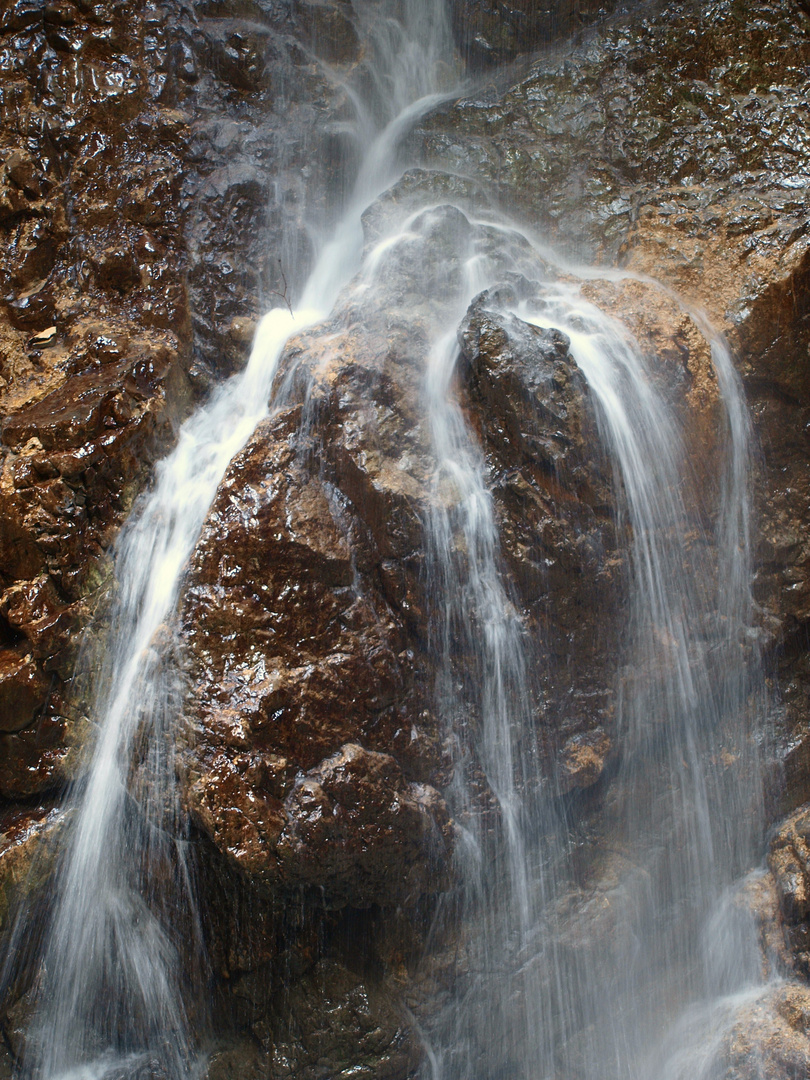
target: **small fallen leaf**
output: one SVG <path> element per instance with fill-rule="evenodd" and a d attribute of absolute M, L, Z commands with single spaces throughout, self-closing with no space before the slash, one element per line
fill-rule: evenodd
<path fill-rule="evenodd" d="M 28 347 L 33 349 L 47 347 L 55 341 L 57 333 L 57 326 L 51 326 L 37 334 L 28 341 Z"/>

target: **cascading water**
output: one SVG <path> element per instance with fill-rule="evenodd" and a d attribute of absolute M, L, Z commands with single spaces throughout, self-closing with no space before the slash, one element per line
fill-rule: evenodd
<path fill-rule="evenodd" d="M 701 948 L 700 930 L 731 884 L 756 856 L 761 807 L 756 752 L 750 737 L 750 679 L 757 666 L 746 640 L 751 614 L 747 511 L 748 430 L 741 404 L 741 392 L 722 341 L 712 339 L 713 360 L 727 415 L 726 444 L 717 479 L 721 494 L 714 544 L 695 526 L 701 515 L 673 408 L 656 391 L 640 350 L 624 330 L 583 300 L 574 289 L 557 286 L 545 297 L 542 312 L 528 317 L 567 334 L 574 356 L 593 393 L 603 437 L 612 454 L 632 535 L 632 569 L 628 661 L 632 667 L 619 695 L 617 726 L 623 760 L 615 784 L 622 793 L 618 834 L 633 854 L 634 870 L 613 894 L 621 906 L 618 940 L 633 946 L 603 955 L 599 983 L 581 973 L 577 983 L 587 989 L 584 1011 L 594 1019 L 584 1047 L 587 1075 L 648 1076 L 645 1058 L 667 1024 L 660 1011 L 673 983 L 679 996 L 709 998 L 724 980 L 727 991 L 759 981 L 753 941 L 728 940 L 732 952 L 713 958 Z M 718 960 L 725 977 L 718 981 Z M 611 988 L 606 1009 L 605 987 Z"/>
<path fill-rule="evenodd" d="M 119 588 L 101 669 L 96 679 L 93 713 L 99 728 L 85 776 L 77 790 L 70 842 L 59 873 L 57 897 L 43 960 L 36 1015 L 29 1034 L 24 1072 L 44 1080 L 130 1074 L 144 1067 L 173 1078 L 191 1075 L 198 1069 L 185 1001 L 189 972 L 181 971 L 174 932 L 185 873 L 174 808 L 174 739 L 181 706 L 180 680 L 174 664 L 174 614 L 182 575 L 224 470 L 266 413 L 278 359 L 287 338 L 327 315 L 340 289 L 356 269 L 362 247 L 361 212 L 396 177 L 396 150 L 403 136 L 420 116 L 442 99 L 437 80 L 441 61 L 451 54 L 444 8 L 431 0 L 417 0 L 402 7 L 399 21 L 382 5 L 357 5 L 369 40 L 367 69 L 377 93 L 354 97 L 360 119 L 355 130 L 363 152 L 353 194 L 331 241 L 324 245 L 294 313 L 278 308 L 262 319 L 245 373 L 227 382 L 181 430 L 176 450 L 158 467 L 154 487 L 136 509 L 117 546 L 115 566 Z M 133 756 L 141 774 L 131 779 Z"/>
<path fill-rule="evenodd" d="M 727 899 L 735 879 L 756 860 L 761 817 L 757 756 L 750 729 L 755 713 L 756 654 L 749 635 L 748 467 L 749 435 L 740 390 L 725 348 L 697 312 L 692 315 L 705 331 L 721 396 L 716 467 L 690 478 L 678 410 L 656 370 L 627 331 L 584 299 L 578 284 L 547 267 L 549 255 L 512 227 L 478 221 L 449 206 L 418 210 L 368 253 L 365 275 L 383 281 L 400 258 L 411 266 L 416 246 L 424 263 L 463 264 L 427 358 L 426 405 L 436 461 L 434 492 L 426 525 L 435 643 L 443 660 L 436 701 L 457 751 L 451 802 L 460 827 L 458 922 L 465 951 L 455 995 L 427 1025 L 432 1076 L 654 1076 L 664 1068 L 690 1069 L 707 1049 L 677 1047 L 683 1066 L 667 1065 L 664 1034 L 683 1003 L 701 1001 L 702 1011 L 736 1012 L 725 995 L 763 987 L 753 923 Z M 539 661 L 540 643 L 529 641 L 500 561 L 497 520 L 486 482 L 487 461 L 455 398 L 457 345 L 455 329 L 477 292 L 511 275 L 534 279 L 537 298 L 494 309 L 562 333 L 588 386 L 604 446 L 613 462 L 619 510 L 618 533 L 630 536 L 626 640 L 615 646 L 618 763 L 603 813 L 609 842 L 621 852 L 620 869 L 590 881 L 588 896 L 573 903 L 564 807 L 535 750 L 531 670 Z"/>
<path fill-rule="evenodd" d="M 593 882 L 590 903 L 572 917 L 558 913 L 571 879 L 565 869 L 559 802 L 526 744 L 531 708 L 526 669 L 539 662 L 538 643 L 527 643 L 499 566 L 496 522 L 484 481 L 485 461 L 451 396 L 458 347 L 453 333 L 435 345 L 428 373 L 428 401 L 438 465 L 436 506 L 427 525 L 434 562 L 436 614 L 446 667 L 438 698 L 449 720 L 465 713 L 455 697 L 451 656 L 461 643 L 472 654 L 480 730 L 458 758 L 454 808 L 465 825 L 459 852 L 466 889 L 465 920 L 475 927 L 467 944 L 465 988 L 434 1029 L 432 1074 L 443 1077 L 486 1075 L 607 1077 L 688 1076 L 700 1059 L 709 1070 L 718 1064 L 702 1044 L 686 1053 L 681 1031 L 676 1064 L 666 1065 L 663 1036 L 676 1002 L 702 1000 L 701 1010 L 735 1012 L 723 995 L 762 985 L 753 921 L 730 909 L 726 891 L 756 856 L 761 813 L 756 753 L 750 732 L 752 683 L 758 668 L 747 633 L 751 615 L 747 483 L 749 432 L 739 385 L 723 342 L 704 323 L 727 417 L 716 482 L 720 494 L 713 539 L 699 532 L 706 512 L 690 479 L 676 412 L 663 396 L 638 346 L 623 328 L 583 299 L 578 285 L 550 278 L 537 250 L 534 260 L 519 248 L 510 268 L 540 278 L 540 302 L 514 304 L 511 311 L 527 322 L 563 332 L 588 386 L 621 496 L 619 530 L 631 533 L 628 641 L 617 647 L 617 736 L 622 756 L 604 818 L 631 867 L 605 886 Z M 467 289 L 459 314 L 482 286 L 497 284 L 509 264 L 510 230 L 495 263 L 472 253 L 468 262 L 476 284 Z M 495 838 L 472 809 L 476 767 L 482 770 L 501 819 Z M 606 921 L 592 901 L 600 895 L 612 912 Z M 727 920 L 722 936 L 714 912 L 720 904 Z M 575 936 L 576 948 L 557 947 Z"/>
<path fill-rule="evenodd" d="M 724 345 L 706 327 L 726 418 L 715 481 L 720 496 L 696 507 L 677 415 L 637 344 L 623 328 L 584 300 L 574 274 L 549 271 L 550 255 L 512 225 L 478 220 L 460 206 L 419 207 L 363 256 L 363 211 L 397 176 L 396 149 L 415 121 L 447 95 L 441 78 L 453 69 L 446 15 L 438 2 L 411 0 L 395 18 L 383 6 L 356 5 L 368 44 L 368 94 L 353 93 L 363 154 L 352 197 L 301 292 L 296 313 L 275 309 L 261 323 L 247 370 L 221 388 L 187 424 L 121 538 L 115 560 L 120 592 L 96 689 L 97 737 L 85 778 L 77 789 L 71 844 L 63 862 L 24 1073 L 36 1078 L 97 1077 L 152 1068 L 176 1080 L 201 1069 L 171 908 L 179 904 L 186 872 L 173 791 L 173 739 L 182 688 L 176 671 L 174 613 L 183 572 L 225 469 L 267 411 L 279 356 L 288 338 L 323 319 L 360 266 L 354 303 L 375 303 L 374 285 L 401 251 L 419 247 L 422 259 L 462 266 L 445 298 L 426 359 L 425 405 L 436 464 L 432 501 L 425 523 L 435 641 L 443 662 L 435 699 L 457 753 L 450 797 L 459 827 L 455 916 L 465 958 L 455 990 L 425 1025 L 433 1080 L 513 1076 L 528 1080 L 710 1076 L 715 1059 L 705 1045 L 671 1048 L 663 1033 L 684 1009 L 733 1015 L 733 994 L 756 993 L 760 977 L 751 929 L 742 918 L 720 944 L 711 929 L 734 881 L 757 858 L 757 797 L 741 794 L 740 777 L 757 792 L 757 762 L 748 728 L 757 658 L 746 635 L 750 616 L 747 481 L 749 435 L 741 393 Z M 499 535 L 483 451 L 456 396 L 457 326 L 474 297 L 512 274 L 537 282 L 534 299 L 507 304 L 506 314 L 564 334 L 591 396 L 605 449 L 612 459 L 620 508 L 619 533 L 629 536 L 629 613 L 624 642 L 616 645 L 616 767 L 605 809 L 606 829 L 623 856 L 622 869 L 572 904 L 566 815 L 551 772 L 540 760 L 535 728 L 539 707 L 533 673 L 542 645 L 529 639 L 499 555 Z M 193 931 L 193 903 L 189 894 L 181 924 Z"/>
<path fill-rule="evenodd" d="M 427 402 L 437 462 L 434 501 L 427 526 L 434 579 L 430 587 L 438 605 L 442 663 L 437 699 L 446 721 L 454 720 L 458 769 L 452 794 L 454 812 L 464 824 L 460 842 L 468 915 L 483 921 L 475 943 L 475 964 L 480 972 L 503 972 L 498 994 L 492 978 L 477 978 L 463 1001 L 453 1005 L 447 1038 L 453 1042 L 436 1061 L 450 1060 L 449 1075 L 468 1076 L 480 1071 L 480 1049 L 465 1026 L 471 1020 L 479 1027 L 488 1012 L 487 1031 L 495 1046 L 515 1035 L 532 1056 L 523 1061 L 525 1075 L 543 1074 L 551 1063 L 545 1059 L 550 1043 L 545 1027 L 547 1007 L 540 980 L 518 976 L 518 967 L 543 899 L 544 879 L 531 876 L 526 847 L 527 787 L 534 762 L 524 760 L 518 742 L 532 736 L 533 724 L 520 617 L 508 597 L 499 573 L 498 534 L 489 493 L 484 483 L 482 453 L 471 439 L 462 412 L 450 395 L 458 347 L 454 332 L 439 339 L 430 353 L 427 380 Z M 474 756 L 498 805 L 503 836 L 494 853 L 485 840 L 486 816 L 477 812 L 467 777 Z M 475 659 L 465 674 L 481 721 L 478 736 L 469 743 L 462 728 L 465 705 L 453 668 L 452 653 L 462 640 Z M 511 902 L 504 904 L 495 894 L 504 890 Z M 515 996 L 513 980 L 522 984 Z"/>

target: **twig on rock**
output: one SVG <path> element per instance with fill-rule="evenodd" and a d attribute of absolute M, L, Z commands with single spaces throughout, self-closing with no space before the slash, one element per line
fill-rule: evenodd
<path fill-rule="evenodd" d="M 278 290 L 270 290 L 271 295 L 276 295 L 282 298 L 289 311 L 291 316 L 294 316 L 293 310 L 291 304 L 288 294 L 288 285 L 286 277 L 283 270 L 281 259 L 279 257 L 278 263 L 284 288 L 283 292 Z"/>

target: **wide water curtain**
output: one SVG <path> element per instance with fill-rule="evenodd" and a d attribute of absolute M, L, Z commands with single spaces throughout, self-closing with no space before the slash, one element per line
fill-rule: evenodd
<path fill-rule="evenodd" d="M 735 930 L 706 946 L 729 887 L 757 857 L 761 814 L 756 752 L 751 739 L 751 682 L 757 678 L 757 657 L 744 645 L 751 613 L 748 538 L 749 435 L 740 390 L 724 347 L 703 324 L 722 395 L 716 409 L 716 455 L 708 476 L 691 477 L 678 393 L 629 332 L 583 297 L 581 286 L 551 270 L 540 252 L 508 229 L 498 231 L 498 251 L 485 253 L 493 224 L 465 220 L 459 333 L 437 335 L 428 360 L 426 399 L 437 463 L 432 508 L 426 522 L 436 643 L 444 656 L 436 693 L 457 753 L 452 798 L 457 821 L 461 960 L 458 992 L 432 1025 L 432 1075 L 456 1077 L 505 1073 L 522 1076 L 653 1077 L 665 1066 L 673 1076 L 715 1066 L 701 1033 L 691 1052 L 678 1045 L 676 1065 L 662 1044 L 673 1000 L 724 1009 L 723 995 L 761 986 L 753 920 L 733 919 Z M 547 664 L 542 637 L 531 633 L 514 602 L 519 591 L 501 554 L 497 518 L 486 479 L 497 476 L 497 446 L 511 418 L 487 416 L 483 448 L 458 405 L 457 369 L 473 363 L 472 380 L 512 378 L 525 356 L 522 394 L 536 393 L 544 378 L 564 387 L 572 377 L 559 363 L 565 355 L 584 382 L 583 401 L 594 422 L 589 453 L 610 463 L 619 550 L 625 558 L 623 638 L 610 642 L 616 767 L 601 821 L 612 855 L 596 861 L 583 886 L 576 881 L 578 826 L 558 788 L 554 765 L 539 754 L 537 671 Z"/>

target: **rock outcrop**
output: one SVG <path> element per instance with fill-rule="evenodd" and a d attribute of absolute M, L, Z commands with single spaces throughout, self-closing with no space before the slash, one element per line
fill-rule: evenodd
<path fill-rule="evenodd" d="M 193 689 L 189 699 L 188 802 L 193 815 L 220 848 L 252 875 L 288 886 L 318 883 L 335 902 L 399 902 L 439 888 L 449 835 L 444 803 L 430 786 L 443 768 L 443 756 L 431 704 L 420 519 L 429 472 L 413 355 L 421 343 L 418 331 L 382 308 L 378 325 L 357 324 L 336 343 L 340 319 L 288 344 L 278 380 L 290 382 L 286 403 L 261 425 L 231 465 L 205 523 L 185 589 L 184 614 Z M 413 865 L 411 843 L 425 840 L 424 857 L 436 859 L 436 875 Z M 337 870 L 355 852 L 357 881 Z M 358 804 L 354 788 L 366 791 L 368 806 Z"/>
<path fill-rule="evenodd" d="M 164 452 L 191 401 L 184 372 L 189 363 L 188 307 L 181 271 L 183 242 L 176 210 L 188 129 L 184 117 L 164 104 L 150 75 L 149 50 L 162 33 L 159 25 L 146 26 L 140 6 L 80 9 L 73 5 L 8 4 L 2 19 L 3 45 L 12 59 L 3 74 L 0 196 L 4 293 L 0 310 L 0 406 L 4 417 L 0 439 L 0 633 L 2 637 L 0 794 L 7 799 L 37 796 L 63 785 L 65 761 L 81 711 L 80 697 L 70 685 L 81 626 L 87 623 L 107 572 L 104 555 L 156 456 Z"/>
<path fill-rule="evenodd" d="M 536 63 L 526 77 L 505 93 L 483 101 L 471 96 L 423 126 L 421 141 L 426 160 L 437 168 L 464 170 L 464 161 L 475 160 L 476 172 L 519 218 L 527 217 L 576 257 L 617 262 L 633 274 L 652 276 L 707 313 L 730 341 L 744 385 L 762 452 L 757 488 L 758 538 L 756 596 L 762 610 L 762 643 L 777 665 L 785 708 L 780 734 L 788 794 L 782 805 L 795 805 L 807 799 L 805 550 L 797 523 L 806 518 L 810 504 L 804 437 L 808 396 L 805 319 L 808 257 L 806 192 L 810 176 L 801 119 L 810 53 L 810 20 L 800 3 L 742 5 L 732 1 L 700 10 L 689 4 L 667 6 L 667 11 L 619 21 L 562 57 Z"/>
<path fill-rule="evenodd" d="M 3 73 L 0 193 L 3 274 L 8 286 L 0 304 L 0 408 L 3 413 L 0 484 L 0 707 L 3 711 L 1 795 L 12 799 L 57 791 L 65 782 L 68 755 L 82 711 L 81 689 L 70 683 L 80 634 L 103 599 L 110 566 L 106 555 L 122 521 L 199 393 L 244 362 L 264 292 L 280 290 L 310 249 L 301 220 L 294 251 L 282 249 L 280 206 L 300 201 L 301 172 L 314 142 L 333 137 L 319 129 L 322 103 L 337 96 L 312 54 L 300 45 L 311 25 L 307 4 L 288 21 L 272 8 L 192 13 L 136 1 L 120 6 L 10 3 L 2 18 L 1 37 L 13 60 Z M 346 62 L 357 52 L 355 34 L 341 9 L 323 5 L 324 32 Z M 314 213 L 335 165 L 334 154 L 314 153 L 324 169 L 308 178 Z M 284 183 L 265 149 L 283 131 L 288 153 Z M 278 84 L 301 85 L 293 111 L 271 92 L 270 67 Z"/>

